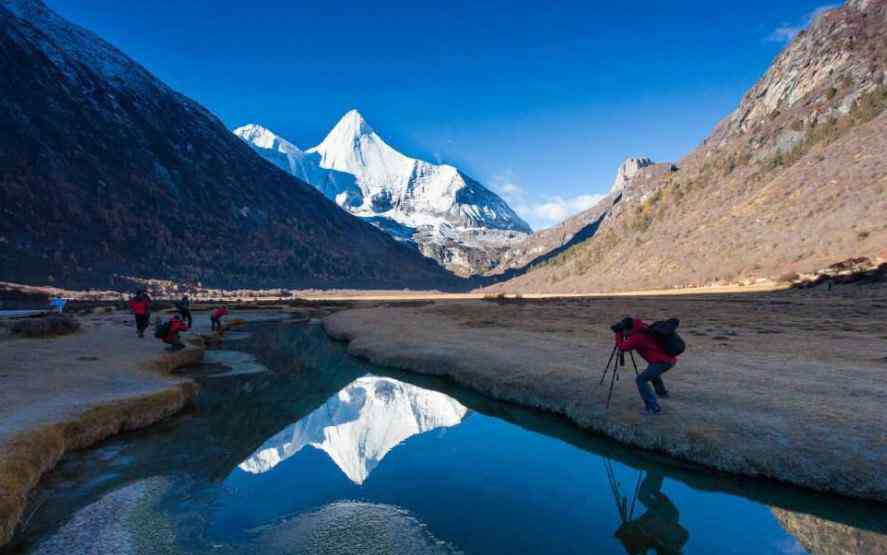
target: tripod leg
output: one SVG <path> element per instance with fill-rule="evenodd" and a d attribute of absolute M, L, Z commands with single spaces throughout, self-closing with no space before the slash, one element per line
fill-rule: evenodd
<path fill-rule="evenodd" d="M 611 378 L 608 395 L 606 403 L 606 408 L 608 409 L 612 396 L 614 388 L 615 382 L 618 378 L 618 368 L 615 364 L 613 365 Z"/>
<path fill-rule="evenodd" d="M 618 349 L 615 345 L 610 356 L 606 365 L 600 381 L 598 385 L 602 385 L 606 377 L 609 368 L 615 356 Z"/>
<path fill-rule="evenodd" d="M 633 352 L 631 352 L 631 359 L 634 367 L 635 375 L 637 376 L 639 375 L 639 371 L 637 363 Z"/>

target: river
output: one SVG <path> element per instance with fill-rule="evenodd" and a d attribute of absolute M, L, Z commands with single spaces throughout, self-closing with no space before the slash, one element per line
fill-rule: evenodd
<path fill-rule="evenodd" d="M 228 336 L 223 349 L 207 353 L 207 364 L 193 372 L 202 389 L 194 407 L 175 418 L 65 457 L 40 485 L 25 526 L 5 552 L 44 554 L 99 553 L 213 553 L 397 553 L 596 553 L 779 554 L 884 553 L 887 548 L 887 507 L 819 494 L 769 481 L 736 478 L 619 445 L 581 431 L 558 417 L 495 401 L 440 380 L 378 368 L 348 356 L 341 345 L 329 340 L 318 326 L 262 323 Z"/>

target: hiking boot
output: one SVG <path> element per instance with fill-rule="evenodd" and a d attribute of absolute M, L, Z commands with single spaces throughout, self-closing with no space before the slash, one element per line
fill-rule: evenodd
<path fill-rule="evenodd" d="M 657 405 L 650 406 L 646 406 L 642 413 L 645 416 L 659 416 L 662 412 L 662 408 Z"/>

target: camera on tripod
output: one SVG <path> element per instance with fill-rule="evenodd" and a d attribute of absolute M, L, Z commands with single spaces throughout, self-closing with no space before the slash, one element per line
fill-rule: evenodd
<path fill-rule="evenodd" d="M 620 380 L 618 370 L 620 366 L 624 368 L 626 364 L 625 359 L 625 351 L 620 350 L 618 346 L 614 346 L 603 373 L 600 380 L 599 385 L 603 385 L 609 372 L 611 374 L 608 394 L 606 404 L 606 408 L 608 408 L 612 397 L 615 382 Z M 626 335 L 634 328 L 634 321 L 631 317 L 626 317 L 609 328 L 615 333 Z M 633 352 L 629 351 L 630 356 L 636 377 L 639 373 L 638 366 Z"/>
<path fill-rule="evenodd" d="M 626 317 L 621 320 L 610 327 L 611 330 L 615 333 L 622 333 L 624 334 L 631 331 L 634 326 L 634 320 L 630 317 Z"/>

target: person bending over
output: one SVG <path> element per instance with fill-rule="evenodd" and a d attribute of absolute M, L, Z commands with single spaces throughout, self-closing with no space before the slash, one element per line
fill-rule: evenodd
<path fill-rule="evenodd" d="M 188 327 L 178 314 L 175 314 L 169 323 L 169 327 L 165 335 L 161 338 L 163 342 L 169 345 L 168 350 L 174 352 L 185 348 L 184 344 L 179 337 L 179 333 L 188 329 Z"/>
<path fill-rule="evenodd" d="M 212 331 L 221 331 L 222 329 L 221 318 L 228 314 L 228 310 L 226 306 L 221 307 L 216 309 L 211 313 L 211 327 Z"/>
<path fill-rule="evenodd" d="M 645 405 L 645 411 L 649 414 L 658 414 L 662 411 L 656 395 L 666 399 L 669 395 L 661 376 L 677 363 L 677 357 L 667 354 L 657 340 L 649 334 L 647 325 L 641 320 L 628 317 L 622 321 L 620 326 L 623 331 L 615 331 L 615 344 L 622 352 L 636 350 L 642 358 L 648 362 L 648 367 L 636 377 L 636 382 L 640 395 Z M 655 393 L 650 386 L 652 382 Z"/>

